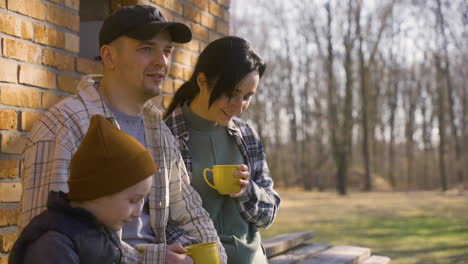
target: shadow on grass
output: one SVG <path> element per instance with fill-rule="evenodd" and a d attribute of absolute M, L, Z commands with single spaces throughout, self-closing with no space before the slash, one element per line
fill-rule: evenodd
<path fill-rule="evenodd" d="M 468 224 L 462 219 L 448 219 L 443 217 L 429 216 L 416 216 L 372 217 L 361 216 L 327 222 L 321 221 L 315 225 L 317 233 L 316 237 L 313 241 L 334 244 L 344 244 L 368 247 L 371 248 L 373 253 L 390 257 L 392 261 L 403 258 L 412 257 L 414 262 L 410 263 L 438 264 L 436 263 L 451 264 L 467 264 L 466 260 L 468 257 Z"/>
<path fill-rule="evenodd" d="M 386 250 L 385 252 L 381 252 L 383 253 L 394 256 L 410 255 L 425 254 L 444 251 L 459 250 L 468 250 L 467 245 L 461 245 L 457 246 L 438 246 L 430 248 L 423 248 L 403 250 L 394 251 L 390 250 Z M 468 255 L 464 254 L 455 257 L 458 258 L 463 258 L 468 259 Z"/>

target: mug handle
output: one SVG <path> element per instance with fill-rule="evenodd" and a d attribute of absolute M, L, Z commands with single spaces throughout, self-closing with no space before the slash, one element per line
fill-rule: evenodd
<path fill-rule="evenodd" d="M 206 168 L 203 170 L 203 174 L 205 182 L 211 187 L 216 190 L 216 187 L 208 181 L 206 174 L 207 171 L 211 171 L 214 175 L 214 170 L 212 169 Z"/>

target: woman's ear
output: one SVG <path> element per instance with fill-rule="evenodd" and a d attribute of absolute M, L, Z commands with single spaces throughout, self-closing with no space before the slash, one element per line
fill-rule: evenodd
<path fill-rule="evenodd" d="M 100 51 L 101 59 L 105 67 L 106 66 L 108 68 L 113 69 L 115 68 L 114 59 L 114 52 L 113 47 L 112 47 L 109 45 L 103 45 L 100 49 Z"/>
<path fill-rule="evenodd" d="M 203 72 L 199 72 L 201 73 L 198 73 L 196 80 L 201 93 L 209 91 L 208 83 L 207 80 L 206 76 Z"/>

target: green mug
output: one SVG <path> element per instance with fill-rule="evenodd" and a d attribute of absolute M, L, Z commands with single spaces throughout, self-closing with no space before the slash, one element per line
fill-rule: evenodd
<path fill-rule="evenodd" d="M 219 194 L 224 195 L 234 194 L 239 192 L 241 188 L 240 182 L 240 178 L 234 176 L 238 169 L 237 170 L 238 165 L 213 165 L 213 169 L 207 168 L 204 169 L 203 174 L 205 181 L 209 186 L 218 191 Z M 211 171 L 213 175 L 213 184 L 209 181 L 206 174 L 209 171 Z"/>
<path fill-rule="evenodd" d="M 189 255 L 192 259 L 194 263 L 195 264 L 218 264 L 220 263 L 219 252 L 217 243 L 213 242 L 207 242 L 209 243 L 205 243 L 190 245 L 185 248 L 189 251 L 183 254 Z"/>

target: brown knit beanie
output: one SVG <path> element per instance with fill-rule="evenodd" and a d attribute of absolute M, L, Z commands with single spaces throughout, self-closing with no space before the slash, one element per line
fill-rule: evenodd
<path fill-rule="evenodd" d="M 78 149 L 71 159 L 70 168 L 70 177 L 68 181 L 69 189 L 68 198 L 73 201 L 80 201 L 91 200 L 119 192 L 145 179 L 155 173 L 156 169 L 155 163 L 151 155 L 138 141 L 111 124 L 111 122 L 101 115 L 94 115 L 91 119 L 89 128 Z"/>

